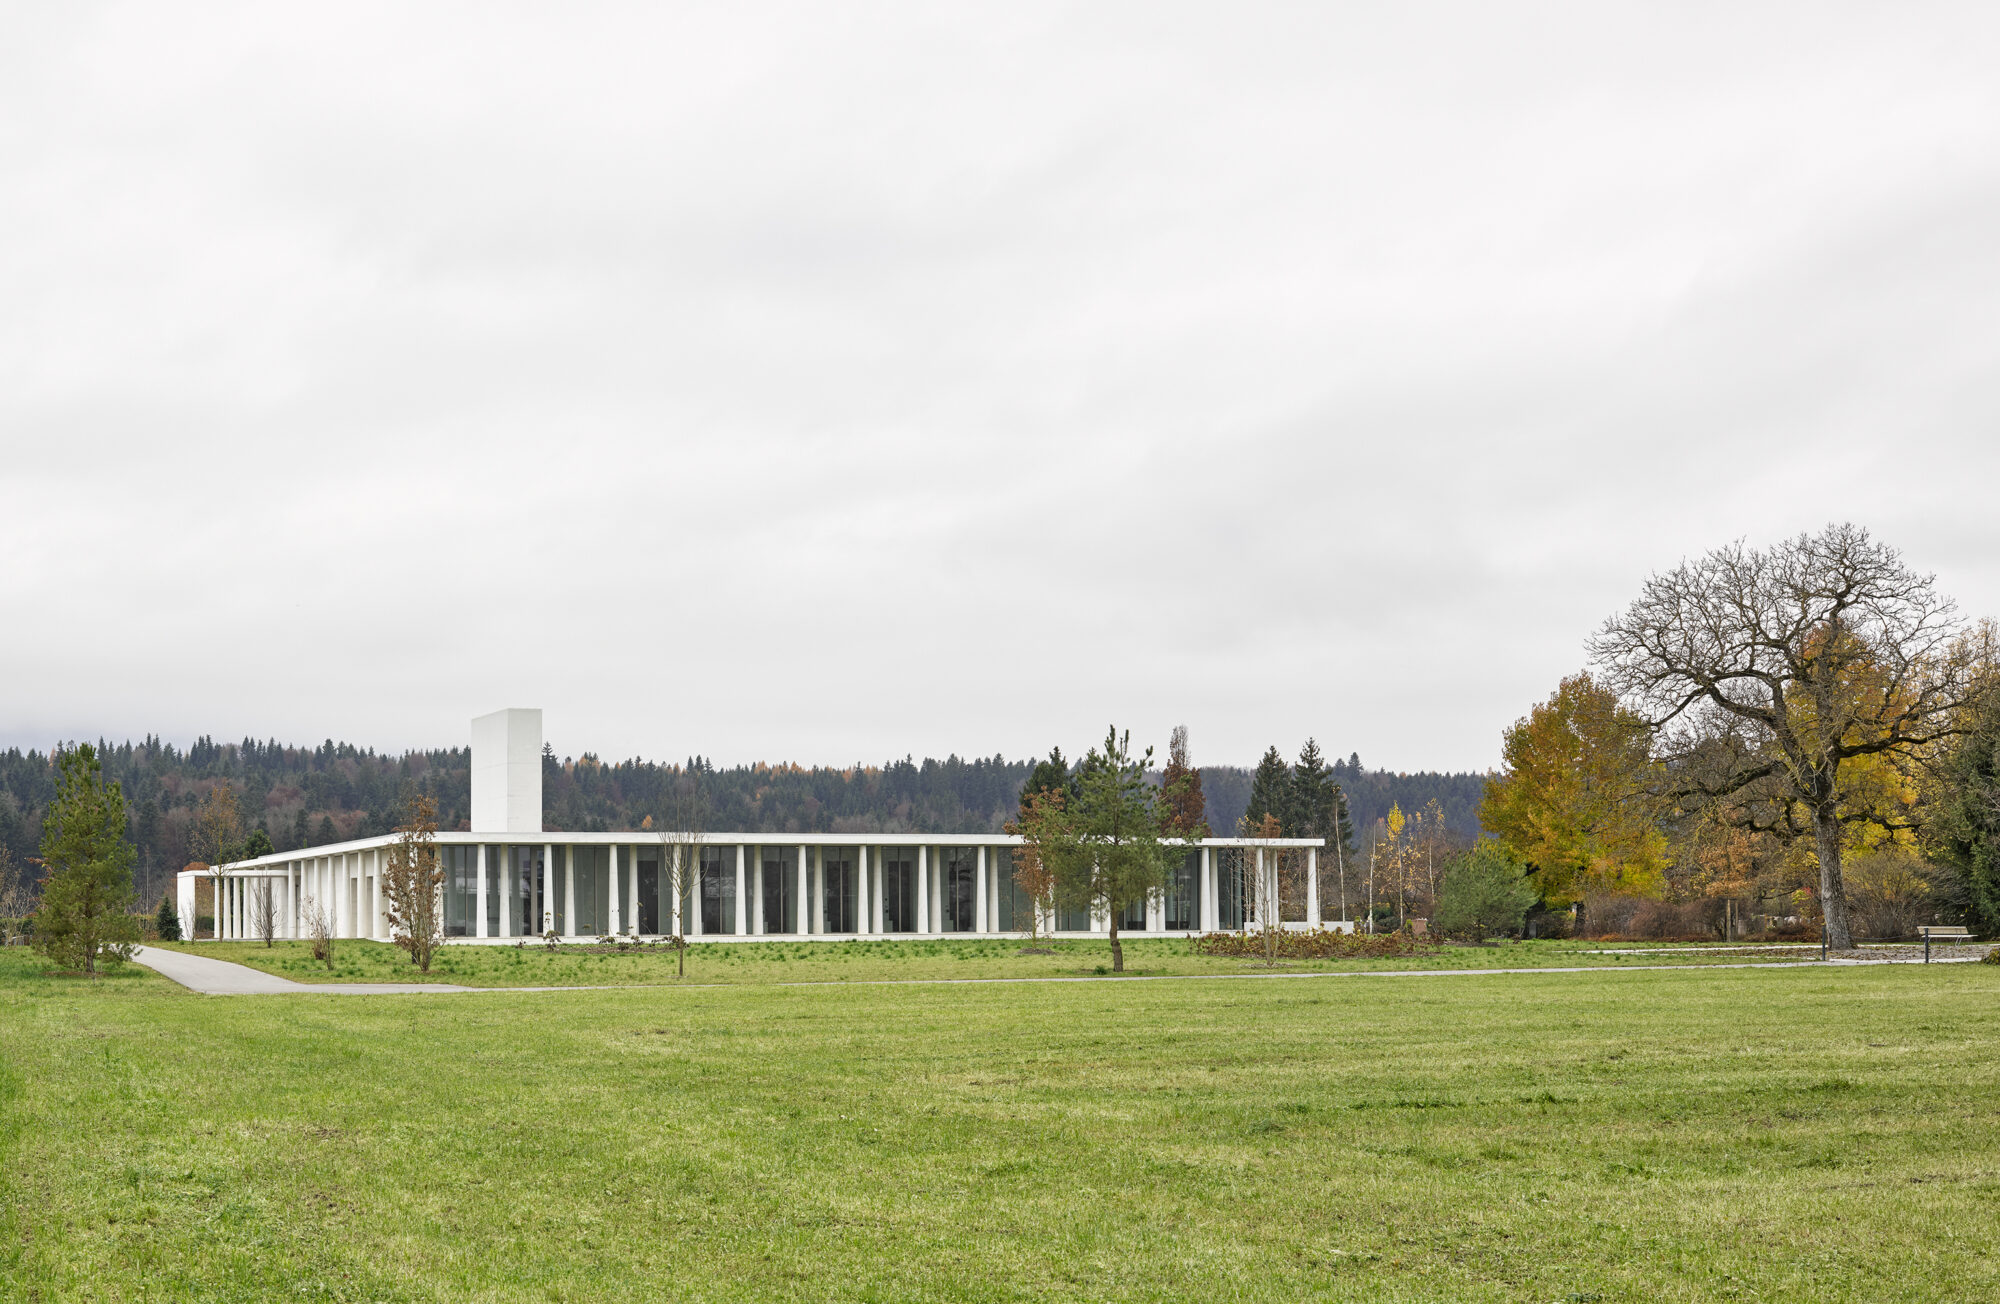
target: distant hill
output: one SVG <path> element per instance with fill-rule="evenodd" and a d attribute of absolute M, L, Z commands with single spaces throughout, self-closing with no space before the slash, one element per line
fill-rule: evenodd
<path fill-rule="evenodd" d="M 132 809 L 142 899 L 156 900 L 172 873 L 187 862 L 193 812 L 215 783 L 233 784 L 247 825 L 264 828 L 279 851 L 384 833 L 393 827 L 406 794 L 423 793 L 437 800 L 441 828 L 466 828 L 469 806 L 469 751 L 460 747 L 388 755 L 329 740 L 311 748 L 251 739 L 223 744 L 205 736 L 184 751 L 150 736 L 139 743 L 99 744 L 108 777 L 121 783 Z M 709 799 L 711 829 L 792 834 L 814 833 L 997 832 L 1014 811 L 1033 761 L 958 757 L 842 767 L 748 766 L 719 769 L 698 756 L 679 766 L 637 761 L 605 762 L 591 754 L 572 759 L 544 753 L 544 815 L 549 827 L 586 831 L 633 829 L 662 811 L 668 786 L 682 773 L 696 774 Z M 1369 771 L 1352 756 L 1334 766 L 1359 832 L 1387 813 L 1393 801 L 1412 811 L 1437 798 L 1451 832 L 1472 834 L 1484 775 Z M 36 854 L 43 812 L 53 793 L 53 767 L 45 752 L 0 751 L 0 842 L 20 861 Z M 1247 804 L 1252 770 L 1242 766 L 1207 766 L 1202 771 L 1210 824 L 1219 833 L 1231 832 Z"/>

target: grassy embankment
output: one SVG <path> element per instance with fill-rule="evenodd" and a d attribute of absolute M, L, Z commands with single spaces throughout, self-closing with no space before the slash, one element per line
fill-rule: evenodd
<path fill-rule="evenodd" d="M 690 946 L 686 981 L 692 983 L 753 983 L 1076 977 L 1110 972 L 1109 943 L 1092 939 L 1046 943 L 1049 954 L 1025 954 L 1019 940 L 937 938 L 933 940 L 707 943 Z M 386 943 L 337 941 L 333 971 L 312 960 L 305 942 L 202 942 L 172 948 L 234 961 L 302 982 L 437 982 L 484 986 L 602 985 L 675 983 L 675 955 L 665 946 L 641 945 L 624 952 L 585 944 L 552 951 L 543 945 L 450 945 L 439 950 L 429 976 L 416 971 L 402 951 Z M 1534 941 L 1475 947 L 1448 946 L 1418 955 L 1320 961 L 1281 961 L 1277 968 L 1290 972 L 1640 965 L 1799 960 L 1805 952 L 1779 949 L 1660 949 L 1657 954 L 1606 954 L 1596 942 Z M 1127 972 L 1136 975 L 1230 974 L 1263 971 L 1261 961 L 1194 955 L 1185 939 L 1125 941 Z"/>
<path fill-rule="evenodd" d="M 0 1296 L 8 1299 L 629 1300 L 675 1299 L 1868 1301 L 2000 1298 L 2000 970 L 1983 966 L 1588 973 L 1395 981 L 670 988 L 451 996 L 203 998 L 146 973 L 95 983 L 38 977 L 35 956 L 0 952 Z"/>

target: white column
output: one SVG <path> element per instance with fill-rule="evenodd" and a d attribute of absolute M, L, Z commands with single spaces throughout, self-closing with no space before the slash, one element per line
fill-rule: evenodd
<path fill-rule="evenodd" d="M 1317 869 L 1317 847 L 1307 849 L 1308 859 L 1307 905 L 1308 911 L 1307 917 L 1309 927 L 1316 929 L 1320 926 L 1321 915 L 1319 887 Z"/>
<path fill-rule="evenodd" d="M 476 914 L 473 936 L 477 938 L 489 937 L 487 922 L 488 898 L 487 869 L 487 846 L 482 842 L 476 848 L 476 866 L 477 881 L 475 906 Z"/>
<path fill-rule="evenodd" d="M 691 861 L 690 878 L 691 889 L 689 902 L 688 937 L 704 936 L 704 859 L 701 846 L 690 848 Z"/>
<path fill-rule="evenodd" d="M 763 849 L 761 845 L 752 845 L 749 850 L 751 880 L 748 893 L 751 926 L 748 932 L 759 936 L 765 931 L 763 913 Z"/>
<path fill-rule="evenodd" d="M 498 920 L 500 936 L 511 937 L 515 935 L 511 915 L 511 897 L 515 879 L 513 867 L 515 857 L 512 846 L 503 844 L 501 850 L 501 862 L 498 868 L 499 906 Z"/>
<path fill-rule="evenodd" d="M 542 889 L 541 914 L 537 922 L 535 932 L 538 937 L 553 930 L 553 909 L 554 905 L 553 882 L 553 844 L 545 844 L 541 878 Z"/>
<path fill-rule="evenodd" d="M 565 860 L 563 928 L 562 932 L 565 937 L 575 937 L 576 912 L 575 877 L 575 846 L 567 846 Z"/>
<path fill-rule="evenodd" d="M 620 872 L 619 846 L 612 844 L 608 850 L 608 869 L 606 887 L 609 914 L 607 935 L 616 936 L 622 932 L 622 901 L 623 893 Z"/>
<path fill-rule="evenodd" d="M 733 889 L 735 911 L 732 932 L 738 936 L 747 933 L 747 899 L 746 886 L 747 858 L 745 845 L 737 844 L 735 860 L 736 866 Z"/>
<path fill-rule="evenodd" d="M 879 921 L 874 902 L 879 895 L 875 887 L 880 874 L 871 873 L 866 846 L 853 848 L 856 871 L 856 916 L 857 933 L 866 934 L 878 931 Z"/>
<path fill-rule="evenodd" d="M 1218 931 L 1219 907 L 1216 897 L 1216 881 L 1211 848 L 1204 846 L 1201 850 L 1201 882 L 1200 927 L 1203 933 Z"/>
<path fill-rule="evenodd" d="M 1146 906 L 1146 922 L 1145 926 L 1148 931 L 1162 931 L 1164 927 L 1164 890 L 1155 890 L 1147 893 Z"/>
<path fill-rule="evenodd" d="M 682 884 L 689 880 L 684 871 L 676 873 L 677 868 L 682 865 L 688 848 L 680 844 L 676 844 L 668 849 L 671 853 L 672 859 L 669 865 L 669 875 L 662 888 L 664 894 L 672 896 L 668 913 L 671 920 L 671 936 L 685 936 L 683 915 L 683 894 L 673 891 L 677 876 Z"/>
<path fill-rule="evenodd" d="M 926 847 L 918 847 L 916 895 L 916 933 L 923 934 L 930 932 L 930 919 Z"/>
<path fill-rule="evenodd" d="M 798 888 L 793 919 L 786 922 L 796 925 L 797 933 L 804 934 L 808 932 L 807 903 L 809 899 L 809 880 L 810 876 L 809 855 L 809 848 L 803 845 L 798 848 Z"/>
<path fill-rule="evenodd" d="M 823 906 L 826 874 L 824 847 L 815 858 L 811 878 L 811 891 L 808 899 L 806 921 L 810 934 L 824 934 L 826 922 Z"/>
<path fill-rule="evenodd" d="M 375 869 L 371 906 L 371 937 L 377 940 L 388 941 L 389 937 L 383 902 L 383 878 L 386 856 L 385 849 L 378 847 L 374 853 Z"/>
<path fill-rule="evenodd" d="M 989 931 L 988 892 L 988 847 L 982 846 L 977 849 L 976 880 L 975 932 L 983 934 Z"/>

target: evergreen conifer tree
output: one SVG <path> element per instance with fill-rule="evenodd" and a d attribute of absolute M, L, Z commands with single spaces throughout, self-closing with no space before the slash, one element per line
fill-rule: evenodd
<path fill-rule="evenodd" d="M 1292 831 L 1284 826 L 1291 804 L 1291 777 L 1289 768 L 1275 746 L 1270 746 L 1260 761 L 1253 775 L 1250 795 L 1243 819 L 1246 827 L 1256 829 L 1267 814 L 1279 819 L 1283 837 Z"/>
<path fill-rule="evenodd" d="M 160 941 L 182 941 L 179 919 L 171 895 L 164 895 L 161 900 L 155 919 L 156 930 Z"/>
<path fill-rule="evenodd" d="M 129 958 L 140 929 L 130 913 L 135 850 L 126 838 L 127 810 L 119 783 L 105 783 L 96 750 L 88 743 L 57 753 L 57 790 L 45 816 L 40 851 L 46 874 L 35 930 L 35 946 L 57 964 L 96 975 L 100 959 L 113 966 Z"/>

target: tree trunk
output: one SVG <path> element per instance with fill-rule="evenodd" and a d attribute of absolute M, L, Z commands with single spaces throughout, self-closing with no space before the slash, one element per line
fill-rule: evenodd
<path fill-rule="evenodd" d="M 1830 802 L 1814 809 L 1814 832 L 1820 871 L 1820 888 L 1826 944 L 1830 950 L 1852 950 L 1853 942 L 1842 875 L 1841 856 L 1842 827 L 1835 804 Z"/>
<path fill-rule="evenodd" d="M 1117 913 L 1111 915 L 1110 924 L 1110 941 L 1113 963 L 1112 967 L 1114 972 L 1123 972 L 1122 946 L 1119 939 Z"/>

